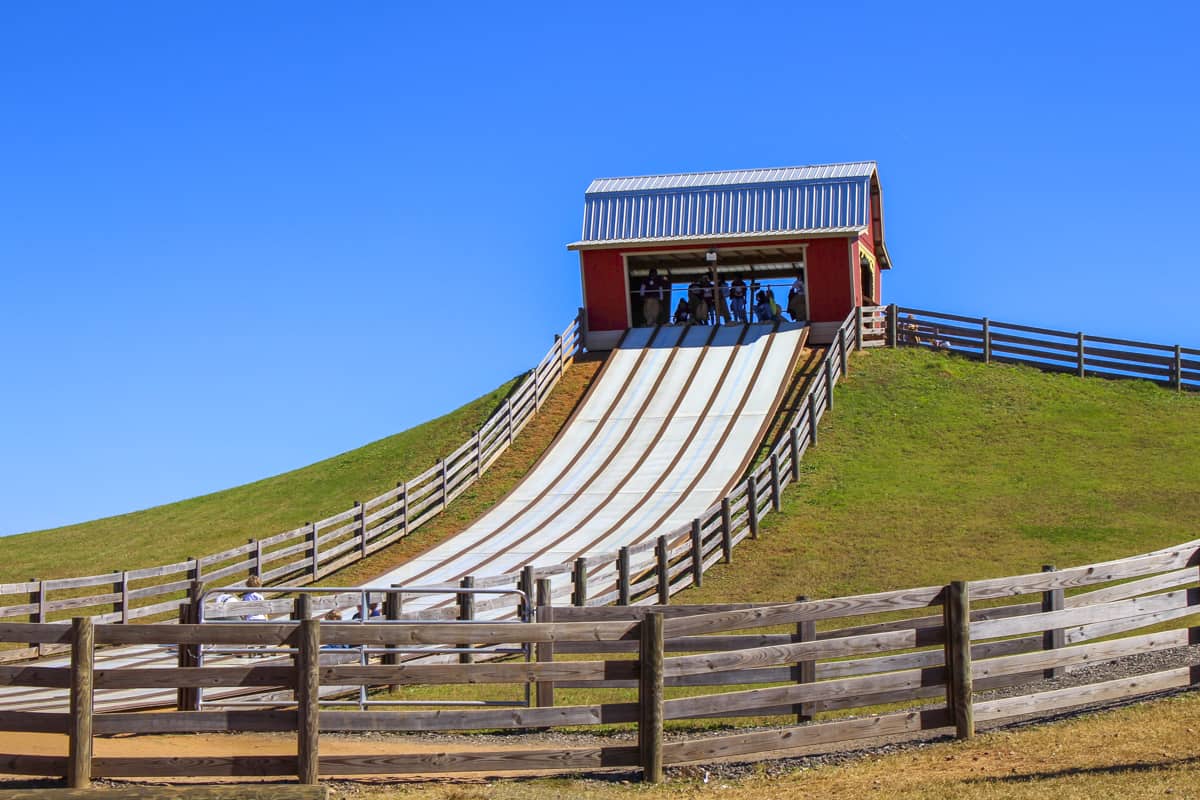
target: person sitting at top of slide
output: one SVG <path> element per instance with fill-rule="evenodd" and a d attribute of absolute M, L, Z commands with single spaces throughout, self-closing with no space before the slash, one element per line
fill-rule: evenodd
<path fill-rule="evenodd" d="M 675 325 L 686 325 L 690 320 L 690 311 L 687 299 L 681 298 L 675 310 L 673 321 Z"/>
<path fill-rule="evenodd" d="M 797 276 L 789 291 L 787 305 L 787 309 L 793 320 L 798 322 L 806 319 L 806 290 L 802 274 Z"/>
<path fill-rule="evenodd" d="M 651 268 L 647 277 L 642 283 L 639 292 L 642 299 L 642 312 L 645 326 L 654 326 L 659 324 L 659 319 L 666 293 L 670 291 L 670 283 L 666 278 L 660 277 L 656 268 Z"/>

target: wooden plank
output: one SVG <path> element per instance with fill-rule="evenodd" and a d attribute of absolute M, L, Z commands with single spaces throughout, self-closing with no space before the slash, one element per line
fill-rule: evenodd
<path fill-rule="evenodd" d="M 665 665 L 666 675 L 671 677 L 730 669 L 772 666 L 822 658 L 834 658 L 917 647 L 917 633 L 911 629 L 886 633 L 807 641 L 764 647 L 743 649 L 730 652 L 714 652 L 691 656 L 679 656 L 667 659 Z"/>
<path fill-rule="evenodd" d="M 1172 608 L 1144 615 L 1120 619 L 1105 620 L 1069 629 L 1065 633 L 1065 642 L 1070 644 L 1113 635 L 1194 615 L 1198 612 L 1191 605 L 1181 603 Z"/>
<path fill-rule="evenodd" d="M 1187 590 L 1176 590 L 1160 594 L 1144 596 L 1106 603 L 1083 606 L 1056 611 L 979 622 L 972 625 L 971 636 L 975 640 L 1032 633 L 1057 628 L 1066 628 L 1091 623 L 1141 616 L 1187 605 Z"/>
<path fill-rule="evenodd" d="M 295 634 L 298 627 L 296 623 L 223 623 L 130 625 L 110 624 L 96 626 L 96 641 L 100 644 L 245 644 L 279 645 L 287 643 Z"/>
<path fill-rule="evenodd" d="M 94 733 L 98 735 L 191 733 L 208 732 L 291 732 L 297 730 L 297 712 L 293 710 L 256 709 L 252 710 L 231 709 L 207 711 L 141 712 L 110 712 L 97 715 L 94 722 Z"/>
<path fill-rule="evenodd" d="M 59 756 L 40 756 L 0 753 L 0 774 L 33 775 L 60 776 L 65 774 L 67 767 L 67 758 Z"/>
<path fill-rule="evenodd" d="M 105 756 L 93 759 L 93 776 L 106 778 L 161 777 L 239 777 L 290 776 L 296 774 L 297 762 L 296 756 L 216 756 L 128 757 Z"/>
<path fill-rule="evenodd" d="M 811 601 L 801 604 L 785 604 L 742 611 L 731 611 L 667 620 L 665 633 L 668 637 L 737 630 L 793 623 L 808 619 L 815 620 L 924 607 L 940 604 L 943 588 L 939 586 L 894 591 L 840 598 Z"/>
<path fill-rule="evenodd" d="M 49 788 L 6 790 L 0 789 L 0 800 L 104 800 L 108 798 L 119 798 L 123 800 L 327 800 L 329 789 L 324 786 L 305 786 L 274 783 L 256 786 L 240 783 L 229 785 L 214 784 L 208 785 L 184 785 L 158 786 L 130 784 L 112 788 L 95 787 L 87 789 Z"/>
<path fill-rule="evenodd" d="M 1038 670 L 1059 669 L 1072 665 L 1097 663 L 1127 656 L 1154 652 L 1171 648 L 1187 646 L 1189 638 L 1187 629 L 1177 629 L 1114 640 L 995 658 L 972 663 L 973 676 L 983 678 Z"/>
<path fill-rule="evenodd" d="M 658 613 L 651 613 L 646 616 L 639 626 L 638 689 L 638 749 L 644 782 L 659 783 L 663 778 L 664 674 L 664 616 Z"/>
<path fill-rule="evenodd" d="M 782 686 L 668 700 L 664 703 L 666 719 L 706 717 L 718 717 L 727 712 L 758 709 L 785 704 L 792 705 L 809 702 L 889 691 L 914 690 L 933 684 L 941 685 L 944 678 L 944 669 L 910 670 L 871 676 L 840 679 L 809 684 Z"/>
<path fill-rule="evenodd" d="M 982 721 L 989 721 L 1030 714 L 1043 714 L 1061 709 L 1094 703 L 1105 702 L 1191 686 L 1194 682 L 1193 673 L 1196 667 L 1184 667 L 1175 669 L 1028 695 L 975 703 L 976 718 Z"/>
<path fill-rule="evenodd" d="M 1196 563 L 1198 549 L 1194 544 L 1183 548 L 1096 564 L 1060 570 L 1052 573 L 1034 573 L 1012 577 L 991 579 L 970 582 L 970 590 L 973 598 L 980 600 L 1035 593 L 1058 588 L 1071 589 L 1178 569 Z"/>
<path fill-rule="evenodd" d="M 95 688 L 102 689 L 229 687 L 260 687 L 264 686 L 289 687 L 294 686 L 295 674 L 291 667 L 263 665 L 237 665 L 231 666 L 182 667 L 166 668 L 117 668 L 95 670 Z"/>
<path fill-rule="evenodd" d="M 321 731 L 438 731 L 537 728 L 573 725 L 591 725 L 633 722 L 637 720 L 637 703 L 611 703 L 601 705 L 579 706 L 560 706 L 545 708 L 470 709 L 466 710 L 450 709 L 406 712 L 384 711 L 322 711 L 320 715 Z"/>
<path fill-rule="evenodd" d="M 693 741 L 673 742 L 664 746 L 664 761 L 671 765 L 743 755 L 789 750 L 839 742 L 886 736 L 897 736 L 945 727 L 951 722 L 943 709 L 932 710 L 904 712 L 866 718 L 832 722 L 751 733 L 705 738 Z"/>
<path fill-rule="evenodd" d="M 0 686 L 18 686 L 52 688 L 68 688 L 70 684 L 70 675 L 68 670 L 62 667 L 43 667 L 24 665 L 18 666 L 0 666 Z"/>
<path fill-rule="evenodd" d="M 0 711 L 0 730 L 14 732 L 57 733 L 62 734 L 69 733 L 71 718 L 68 712 L 12 711 Z"/>
<path fill-rule="evenodd" d="M 610 767 L 629 767 L 638 765 L 638 751 L 636 747 L 624 746 L 535 750 L 521 751 L 459 751 L 413 754 L 384 754 L 364 756 L 324 756 L 321 760 L 321 772 L 326 775 L 417 774 L 452 772 L 497 772 L 539 770 L 589 770 Z"/>
<path fill-rule="evenodd" d="M 1196 570 L 1189 566 L 1175 571 L 1152 576 L 1078 594 L 1065 598 L 1064 607 L 1075 607 L 1113 601 L 1196 583 Z"/>

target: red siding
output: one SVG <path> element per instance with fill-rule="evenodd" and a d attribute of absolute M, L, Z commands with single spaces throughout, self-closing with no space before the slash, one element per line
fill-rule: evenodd
<path fill-rule="evenodd" d="M 582 266 L 587 314 L 587 322 L 589 330 L 623 330 L 630 327 L 627 310 L 624 269 L 624 260 L 620 251 L 610 250 L 599 250 L 582 252 Z"/>
<path fill-rule="evenodd" d="M 807 249 L 807 260 L 809 312 L 813 322 L 841 322 L 854 306 L 849 257 L 850 239 L 812 239 Z"/>

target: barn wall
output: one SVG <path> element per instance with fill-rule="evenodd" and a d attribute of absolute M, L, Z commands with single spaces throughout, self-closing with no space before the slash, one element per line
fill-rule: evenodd
<path fill-rule="evenodd" d="M 849 256 L 850 239 L 830 239 L 810 239 L 807 251 L 807 260 L 809 309 L 811 320 L 815 322 L 841 322 L 855 305 L 851 276 Z"/>
<path fill-rule="evenodd" d="M 581 252 L 583 280 L 588 329 L 592 331 L 623 330 L 631 326 L 627 314 L 626 291 L 626 281 L 624 273 L 624 261 L 620 250 L 597 250 Z"/>

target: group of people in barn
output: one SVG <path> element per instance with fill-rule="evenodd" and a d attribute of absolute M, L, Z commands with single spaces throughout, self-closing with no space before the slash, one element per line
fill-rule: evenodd
<path fill-rule="evenodd" d="M 715 280 L 707 273 L 700 275 L 688 285 L 685 297 L 681 297 L 669 319 L 663 319 L 672 291 L 672 282 L 652 268 L 639 289 L 644 325 L 651 326 L 662 324 L 685 325 L 689 324 L 706 325 L 782 321 L 785 310 L 793 321 L 800 322 L 807 320 L 806 288 L 802 274 L 796 276 L 788 292 L 786 310 L 777 303 L 772 287 L 760 284 L 752 278 L 749 286 L 739 274 L 730 281 L 719 277 Z"/>

